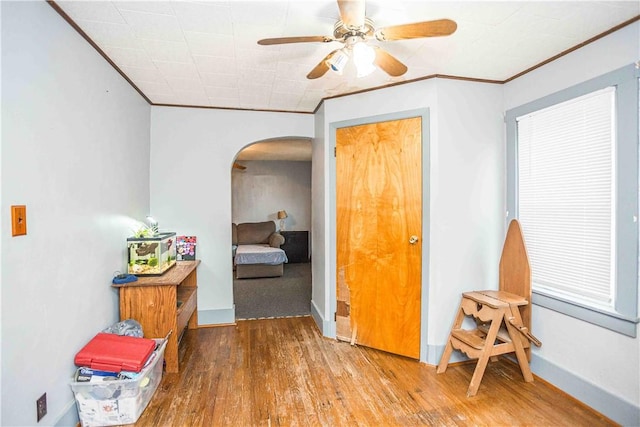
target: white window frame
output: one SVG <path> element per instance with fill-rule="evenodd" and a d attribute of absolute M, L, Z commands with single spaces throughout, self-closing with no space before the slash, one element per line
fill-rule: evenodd
<path fill-rule="evenodd" d="M 557 294 L 546 293 L 538 289 L 533 290 L 533 303 L 600 326 L 634 337 L 636 336 L 638 317 L 638 249 L 640 242 L 638 230 L 639 157 L 638 150 L 640 126 L 639 71 L 635 64 L 627 66 L 604 75 L 507 111 L 506 115 L 507 149 L 507 223 L 518 216 L 517 118 L 593 92 L 613 86 L 616 90 L 615 109 L 615 193 L 614 197 L 615 219 L 615 245 L 614 252 L 616 256 L 614 265 L 615 287 L 614 306 L 609 308 L 565 298 Z"/>

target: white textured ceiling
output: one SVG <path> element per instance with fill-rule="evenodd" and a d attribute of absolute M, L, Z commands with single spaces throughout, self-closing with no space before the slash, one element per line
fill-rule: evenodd
<path fill-rule="evenodd" d="M 457 22 L 459 28 L 451 36 L 387 42 L 370 42 L 381 46 L 408 66 L 407 74 L 393 78 L 379 70 L 367 77 L 359 79 L 347 73 L 340 76 L 330 71 L 318 80 L 307 80 L 306 75 L 328 53 L 340 47 L 341 43 L 304 43 L 268 46 L 257 45 L 259 39 L 285 36 L 332 35 L 334 23 L 339 19 L 339 10 L 335 0 L 259 1 L 230 0 L 226 1 L 60 1 L 56 3 L 139 89 L 154 104 L 306 112 L 312 112 L 323 98 L 438 74 L 468 78 L 503 81 L 622 23 L 640 15 L 640 1 L 367 1 L 366 12 L 377 27 L 447 18 Z"/>

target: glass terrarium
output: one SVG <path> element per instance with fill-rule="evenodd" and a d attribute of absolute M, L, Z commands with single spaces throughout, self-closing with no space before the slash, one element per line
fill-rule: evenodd
<path fill-rule="evenodd" d="M 161 275 L 176 264 L 176 232 L 162 232 L 148 237 L 133 237 L 127 238 L 128 250 L 128 273 L 138 276 L 146 276 Z"/>

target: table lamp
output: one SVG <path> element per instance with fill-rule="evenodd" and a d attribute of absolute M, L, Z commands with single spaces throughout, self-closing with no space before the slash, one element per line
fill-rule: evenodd
<path fill-rule="evenodd" d="M 280 231 L 284 231 L 285 229 L 285 220 L 288 216 L 285 210 L 278 211 L 277 216 L 277 217 L 280 221 Z"/>

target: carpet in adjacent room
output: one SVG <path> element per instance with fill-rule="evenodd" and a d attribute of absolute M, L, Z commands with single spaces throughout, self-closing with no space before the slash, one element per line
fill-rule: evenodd
<path fill-rule="evenodd" d="M 234 291 L 235 314 L 237 320 L 248 319 L 299 316 L 310 315 L 311 287 L 311 263 L 292 263 L 284 265 L 284 273 L 282 277 L 268 278 L 234 279 Z"/>

